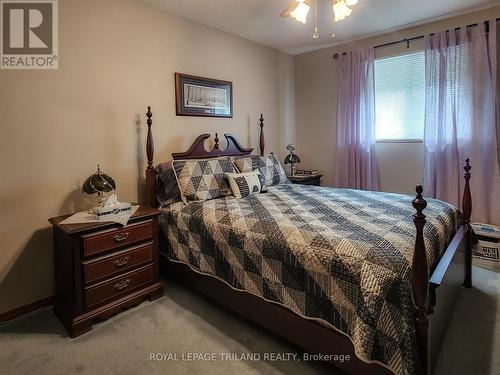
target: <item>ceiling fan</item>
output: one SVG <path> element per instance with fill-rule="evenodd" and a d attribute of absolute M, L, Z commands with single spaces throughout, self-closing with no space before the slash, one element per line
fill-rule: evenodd
<path fill-rule="evenodd" d="M 312 5 L 314 5 L 314 24 L 315 22 L 313 37 L 315 39 L 319 38 L 317 23 L 317 7 L 316 0 L 292 0 L 285 10 L 281 13 L 281 17 L 290 17 L 301 23 L 306 24 L 307 20 L 307 16 Z M 347 17 L 352 13 L 351 7 L 357 4 L 359 0 L 331 0 L 334 18 L 335 23 L 341 21 Z M 333 33 L 332 38 L 336 37 Z"/>

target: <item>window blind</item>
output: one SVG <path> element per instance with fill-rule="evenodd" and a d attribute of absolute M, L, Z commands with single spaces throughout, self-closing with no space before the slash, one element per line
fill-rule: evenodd
<path fill-rule="evenodd" d="M 424 133 L 425 99 L 425 66 L 424 51 L 420 52 L 375 60 L 375 94 L 376 116 L 376 140 L 422 140 Z"/>

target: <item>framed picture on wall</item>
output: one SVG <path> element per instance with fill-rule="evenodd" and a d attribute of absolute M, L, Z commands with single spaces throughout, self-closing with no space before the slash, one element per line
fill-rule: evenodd
<path fill-rule="evenodd" d="M 176 101 L 176 114 L 180 116 L 197 116 L 220 117 L 233 117 L 232 99 L 232 82 L 225 81 L 201 77 L 178 73 L 175 73 Z"/>

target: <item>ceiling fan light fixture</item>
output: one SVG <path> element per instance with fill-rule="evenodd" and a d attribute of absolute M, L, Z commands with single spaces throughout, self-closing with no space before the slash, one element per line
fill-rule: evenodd
<path fill-rule="evenodd" d="M 335 22 L 337 22 L 341 21 L 347 17 L 352 13 L 352 11 L 347 5 L 345 1 L 346 0 L 333 0 L 333 8 L 335 19 L 334 17 Z"/>
<path fill-rule="evenodd" d="M 320 36 L 318 30 L 317 26 L 316 28 L 315 26 L 314 32 L 312 36 L 314 39 L 318 39 Z"/>
<path fill-rule="evenodd" d="M 288 7 L 281 13 L 281 17 L 290 17 L 301 23 L 306 24 L 309 11 L 314 5 L 314 31 L 312 35 L 313 39 L 318 39 L 320 36 L 318 29 L 317 11 L 317 0 L 290 0 Z M 331 0 L 331 4 L 334 12 L 334 21 L 338 22 L 343 20 L 347 17 L 351 15 L 352 11 L 350 7 L 356 5 L 360 0 Z M 332 39 L 335 39 L 335 33 L 331 34 Z"/>
<path fill-rule="evenodd" d="M 305 0 L 297 0 L 297 6 L 290 12 L 290 16 L 294 19 L 304 24 L 307 22 L 307 16 L 309 12 L 310 8 L 309 4 L 307 4 Z"/>

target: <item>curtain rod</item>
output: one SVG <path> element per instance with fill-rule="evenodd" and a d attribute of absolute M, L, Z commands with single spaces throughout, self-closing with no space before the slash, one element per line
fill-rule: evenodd
<path fill-rule="evenodd" d="M 418 36 L 409 38 L 404 38 L 400 40 L 395 41 L 377 45 L 373 47 L 374 49 L 386 47 L 402 43 L 406 43 L 407 44 L 407 48 L 410 48 L 410 42 L 420 39 L 424 38 L 425 36 L 426 35 L 422 35 Z M 340 55 L 339 53 L 335 53 L 332 57 L 336 60 L 338 59 Z M 478 26 L 478 23 L 473 24 L 467 25 L 467 28 L 474 27 Z M 484 23 L 485 23 L 487 27 L 487 32 L 489 25 L 489 21 L 485 21 Z M 460 27 L 458 27 L 453 30 L 457 31 L 460 30 Z M 497 23 L 500 19 L 500 18 L 496 18 Z M 348 53 L 344 52 L 341 54 L 344 55 Z M 430 35 L 432 36 L 436 33 L 432 33 Z"/>

